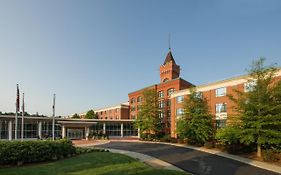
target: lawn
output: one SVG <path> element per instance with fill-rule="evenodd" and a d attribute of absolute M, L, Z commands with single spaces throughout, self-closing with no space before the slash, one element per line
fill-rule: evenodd
<path fill-rule="evenodd" d="M 152 168 L 145 164 L 125 155 L 107 152 L 95 152 L 93 153 L 83 154 L 79 156 L 54 162 L 46 163 L 39 164 L 27 165 L 20 167 L 0 168 L 0 175 L 133 175 L 153 175 L 157 174 L 166 175 L 188 175 L 182 172 L 169 170 L 157 169 Z"/>

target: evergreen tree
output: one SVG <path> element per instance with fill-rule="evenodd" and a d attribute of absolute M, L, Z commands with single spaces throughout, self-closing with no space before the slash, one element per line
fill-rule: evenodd
<path fill-rule="evenodd" d="M 207 141 L 211 140 L 213 136 L 213 127 L 212 116 L 209 111 L 207 100 L 203 97 L 201 93 L 197 93 L 195 90 L 191 90 L 191 94 L 184 101 L 183 108 L 184 106 L 184 112 L 183 116 L 178 119 L 177 124 L 177 132 L 180 138 L 187 138 L 189 143 L 198 145 L 202 145 Z"/>
<path fill-rule="evenodd" d="M 238 114 L 238 119 L 240 119 L 239 126 L 238 128 L 241 130 L 240 142 L 247 144 L 255 143 L 257 147 L 257 156 L 261 158 L 261 152 L 262 146 L 271 145 L 276 145 L 281 144 L 281 82 L 272 82 L 274 81 L 273 77 L 276 72 L 276 68 L 273 66 L 264 67 L 264 58 L 260 58 L 258 61 L 254 61 L 249 72 L 251 78 L 248 81 L 251 86 L 249 91 L 245 93 L 243 92 L 236 91 L 237 95 L 236 97 L 230 97 L 236 104 L 236 110 Z"/>
<path fill-rule="evenodd" d="M 152 89 L 148 89 L 143 92 L 143 101 L 141 105 L 139 106 L 140 112 L 139 110 L 137 118 L 135 122 L 135 127 L 140 129 L 140 131 L 142 134 L 144 133 L 148 135 L 150 138 L 150 135 L 156 135 L 162 131 L 162 127 L 161 120 L 159 116 L 158 102 L 158 98 L 156 90 Z"/>

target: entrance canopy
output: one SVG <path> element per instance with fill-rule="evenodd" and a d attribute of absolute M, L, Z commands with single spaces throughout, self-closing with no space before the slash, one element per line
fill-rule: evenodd
<path fill-rule="evenodd" d="M 59 124 L 61 124 L 66 127 L 89 127 L 94 125 L 98 123 L 97 122 L 89 121 L 58 121 Z"/>

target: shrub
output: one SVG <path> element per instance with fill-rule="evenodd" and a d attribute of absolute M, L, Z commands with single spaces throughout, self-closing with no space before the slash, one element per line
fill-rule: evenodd
<path fill-rule="evenodd" d="M 0 165 L 16 165 L 14 164 L 20 165 L 24 163 L 42 162 L 43 161 L 55 160 L 60 159 L 65 157 L 69 157 L 75 154 L 76 152 L 76 148 L 71 144 L 73 143 L 69 140 L 64 139 L 60 140 L 52 141 L 47 140 L 25 141 L 24 142 L 18 141 L 1 141 L 0 144 Z"/>
<path fill-rule="evenodd" d="M 275 152 L 271 149 L 268 149 L 264 150 L 262 155 L 264 160 L 264 161 L 271 162 L 275 162 L 279 160 Z"/>
<path fill-rule="evenodd" d="M 217 130 L 216 137 L 216 141 L 217 139 L 218 143 L 226 145 L 239 144 L 240 142 L 241 134 L 241 130 L 235 127 L 225 127 L 227 128 L 222 128 Z"/>

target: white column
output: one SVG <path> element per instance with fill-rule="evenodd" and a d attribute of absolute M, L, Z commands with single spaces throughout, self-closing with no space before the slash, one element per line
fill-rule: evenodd
<path fill-rule="evenodd" d="M 103 123 L 103 134 L 106 134 L 106 125 L 107 124 Z"/>
<path fill-rule="evenodd" d="M 64 125 L 62 123 L 62 138 L 65 138 L 66 136 L 66 130 Z"/>
<path fill-rule="evenodd" d="M 42 121 L 39 121 L 38 124 L 38 136 L 40 140 L 42 137 Z"/>
<path fill-rule="evenodd" d="M 11 119 L 8 123 L 8 139 L 11 140 L 12 140 L 12 123 Z"/>
<path fill-rule="evenodd" d="M 123 123 L 121 123 L 121 137 L 123 137 Z"/>
<path fill-rule="evenodd" d="M 89 140 L 89 127 L 85 127 L 85 132 L 86 140 Z"/>
<path fill-rule="evenodd" d="M 140 128 L 138 128 L 138 138 L 140 138 Z"/>

